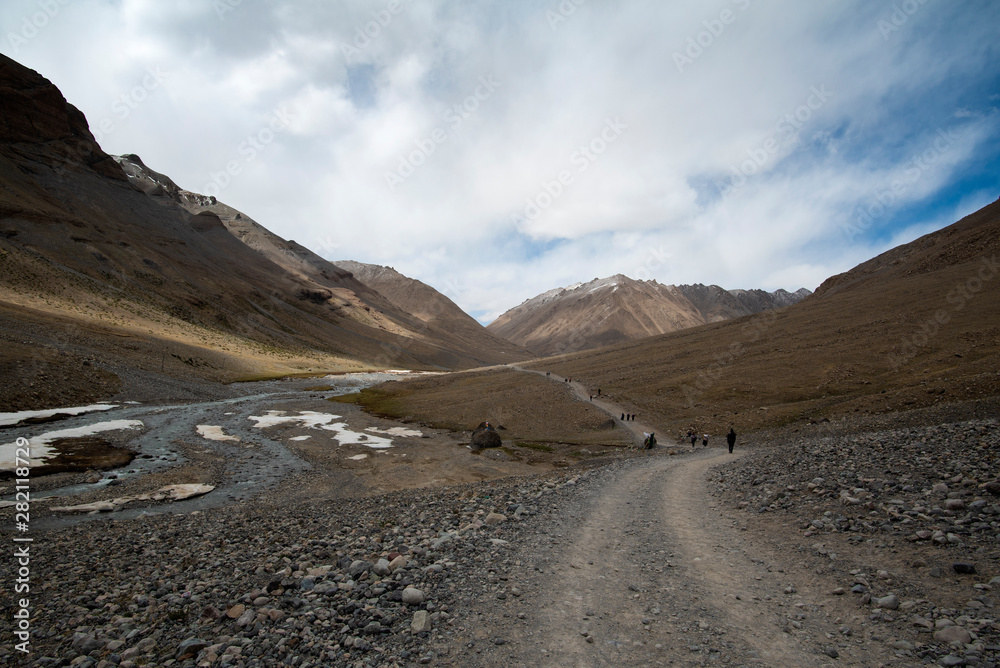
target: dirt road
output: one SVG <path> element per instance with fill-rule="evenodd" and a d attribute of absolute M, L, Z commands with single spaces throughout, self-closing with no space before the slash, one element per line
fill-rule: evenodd
<path fill-rule="evenodd" d="M 848 623 L 861 625 L 856 609 L 840 608 L 823 583 L 795 563 L 796 555 L 771 553 L 768 546 L 752 544 L 740 527 L 705 489 L 704 478 L 710 467 L 738 458 L 717 447 L 677 457 L 655 456 L 597 472 L 593 480 L 572 493 L 575 504 L 554 509 L 552 525 L 522 557 L 523 566 L 510 577 L 510 587 L 518 589 L 515 615 L 507 606 L 486 617 L 479 633 L 478 653 L 468 665 L 589 666 L 709 665 L 714 664 L 777 666 L 876 665 L 885 660 L 851 637 Z"/>

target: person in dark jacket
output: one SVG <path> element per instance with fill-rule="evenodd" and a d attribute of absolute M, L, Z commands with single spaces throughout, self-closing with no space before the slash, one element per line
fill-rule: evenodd
<path fill-rule="evenodd" d="M 729 453 L 732 453 L 733 451 L 737 436 L 733 428 L 731 427 L 726 437 L 729 449 Z"/>

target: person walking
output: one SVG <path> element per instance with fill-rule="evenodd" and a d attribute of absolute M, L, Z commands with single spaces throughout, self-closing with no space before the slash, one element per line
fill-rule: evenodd
<path fill-rule="evenodd" d="M 703 447 L 707 448 L 709 439 L 709 435 L 707 434 L 703 434 Z"/>
<path fill-rule="evenodd" d="M 736 440 L 737 435 L 734 430 L 731 425 L 731 427 L 726 437 L 728 445 L 729 453 L 733 453 L 733 451 Z"/>

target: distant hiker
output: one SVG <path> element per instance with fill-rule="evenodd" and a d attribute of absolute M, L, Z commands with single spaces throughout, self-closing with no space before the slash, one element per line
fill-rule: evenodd
<path fill-rule="evenodd" d="M 601 395 L 601 391 L 599 387 L 597 390 L 597 396 L 600 396 Z"/>
<path fill-rule="evenodd" d="M 622 413 L 621 416 L 621 421 L 625 421 L 625 417 L 626 417 L 624 413 Z"/>
<path fill-rule="evenodd" d="M 708 446 L 709 436 L 708 434 L 703 434 L 703 446 L 706 447 Z"/>
<path fill-rule="evenodd" d="M 733 451 L 737 436 L 735 432 L 732 427 L 731 427 L 726 437 L 728 445 L 729 453 L 732 453 Z"/>
<path fill-rule="evenodd" d="M 697 439 L 698 437 L 696 433 L 692 431 L 689 434 L 691 442 L 692 447 L 696 446 Z"/>
<path fill-rule="evenodd" d="M 631 421 L 634 421 L 636 416 L 636 414 L 631 414 L 631 418 L 630 416 Z"/>
<path fill-rule="evenodd" d="M 643 443 L 643 449 L 652 449 L 656 444 L 655 433 L 648 433 Z"/>

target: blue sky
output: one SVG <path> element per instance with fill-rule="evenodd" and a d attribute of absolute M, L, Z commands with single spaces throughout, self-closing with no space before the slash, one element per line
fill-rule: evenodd
<path fill-rule="evenodd" d="M 805 2 L 750 0 L 671 2 L 374 0 L 345 3 L 235 0 L 9 0 L 0 7 L 0 51 L 48 77 L 86 114 L 104 149 L 114 154 L 134 153 L 187 189 L 217 196 L 285 238 L 294 239 L 326 257 L 389 265 L 442 291 L 483 322 L 545 290 L 618 273 L 668 283 L 714 283 L 729 288 L 808 288 L 883 251 L 949 224 L 1000 197 L 1000 50 L 996 41 L 1000 4 L 986 0 L 952 3 L 936 0 Z"/>

